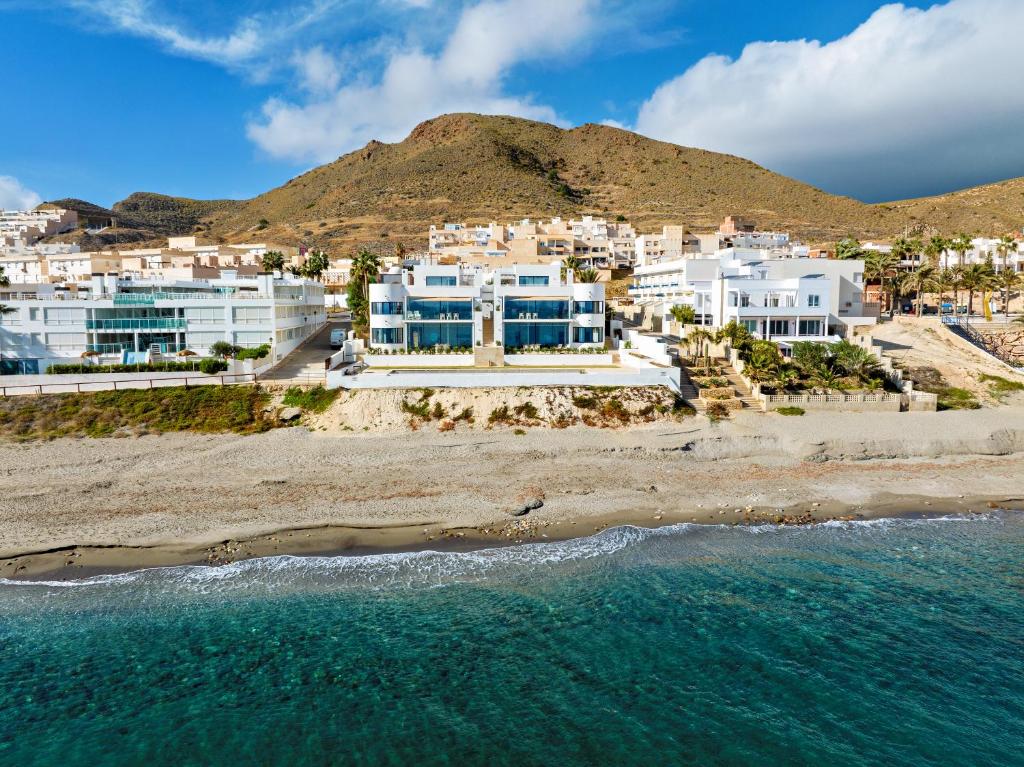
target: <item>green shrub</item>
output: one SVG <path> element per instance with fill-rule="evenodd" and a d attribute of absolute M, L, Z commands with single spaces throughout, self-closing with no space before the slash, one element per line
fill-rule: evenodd
<path fill-rule="evenodd" d="M 473 414 L 473 407 L 470 406 L 465 408 L 451 419 L 456 422 L 463 421 L 469 423 L 473 423 L 474 419 Z"/>
<path fill-rule="evenodd" d="M 512 421 L 512 415 L 507 405 L 504 405 L 497 408 L 493 409 L 488 418 L 488 424 L 503 423 L 508 423 Z"/>
<path fill-rule="evenodd" d="M 538 411 L 532 402 L 527 401 L 527 402 L 517 406 L 513 409 L 517 417 L 523 417 L 530 420 L 534 420 L 538 418 Z"/>
<path fill-rule="evenodd" d="M 200 361 L 166 361 L 146 363 L 99 365 L 75 363 L 51 365 L 47 370 L 47 374 L 88 374 L 111 373 L 160 372 L 193 372 L 197 370 L 204 372 L 209 372 L 203 368 L 203 363 L 209 362 L 216 363 L 217 369 L 211 372 L 219 372 L 226 369 L 226 363 L 216 360 L 202 360 Z"/>
<path fill-rule="evenodd" d="M 436 420 L 440 420 L 444 418 L 446 414 L 446 410 L 445 409 L 440 402 L 435 402 L 432 412 L 432 417 Z"/>
<path fill-rule="evenodd" d="M 237 360 L 254 359 L 261 359 L 269 355 L 271 348 L 269 344 L 263 344 L 255 348 L 244 348 L 240 349 L 235 356 Z"/>
<path fill-rule="evenodd" d="M 325 389 L 322 385 L 307 389 L 292 386 L 286 390 L 283 400 L 285 406 L 298 407 L 307 412 L 321 413 L 327 410 L 340 393 L 340 389 Z"/>
<path fill-rule="evenodd" d="M 800 416 L 805 414 L 805 410 L 799 407 L 793 406 L 787 406 L 785 407 L 777 408 L 775 412 L 784 416 Z"/>
<path fill-rule="evenodd" d="M 199 366 L 200 371 L 206 374 L 213 375 L 227 370 L 227 363 L 222 360 L 210 359 L 204 359 L 200 361 Z"/>
<path fill-rule="evenodd" d="M 597 409 L 599 403 L 596 397 L 584 395 L 573 395 L 573 403 L 575 407 L 582 409 Z"/>
<path fill-rule="evenodd" d="M 513 433 L 520 436 L 524 435 L 527 433 L 525 429 L 520 428 L 516 428 Z"/>
<path fill-rule="evenodd" d="M 423 399 L 417 402 L 413 402 L 403 399 L 400 404 L 400 408 L 403 412 L 421 419 L 430 421 L 430 406 L 428 400 Z"/>

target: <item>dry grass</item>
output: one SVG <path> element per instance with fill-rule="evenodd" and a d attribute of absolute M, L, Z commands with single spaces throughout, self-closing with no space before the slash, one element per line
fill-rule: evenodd
<path fill-rule="evenodd" d="M 94 393 L 17 396 L 0 399 L 0 437 L 19 440 L 46 439 L 69 436 L 106 437 L 177 431 L 254 433 L 270 429 L 274 423 L 264 418 L 263 409 L 269 398 L 261 389 L 247 386 L 200 386 L 196 387 L 169 387 L 150 390 L 103 391 Z"/>

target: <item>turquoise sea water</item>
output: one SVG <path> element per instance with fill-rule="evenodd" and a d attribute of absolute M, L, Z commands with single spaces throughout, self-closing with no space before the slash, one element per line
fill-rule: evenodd
<path fill-rule="evenodd" d="M 619 527 L 585 539 L 469 553 L 424 553 L 351 558 L 271 558 L 217 568 L 167 568 L 56 585 L 0 583 L 0 765 L 360 764 L 551 765 L 617 764 L 1024 765 L 1024 519 L 997 513 L 980 519 L 906 520 L 752 529 L 682 525 L 655 531 Z"/>

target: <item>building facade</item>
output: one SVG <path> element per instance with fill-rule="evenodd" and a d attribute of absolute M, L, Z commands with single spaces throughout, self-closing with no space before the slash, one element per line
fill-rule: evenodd
<path fill-rule="evenodd" d="M 385 351 L 410 351 L 439 348 L 467 349 L 499 345 L 509 349 L 528 347 L 603 347 L 605 340 L 605 305 L 603 284 L 575 282 L 571 272 L 563 277 L 558 266 L 514 265 L 489 271 L 456 265 L 418 265 L 410 269 L 394 269 L 382 275 L 379 283 L 370 285 L 370 348 Z"/>
<path fill-rule="evenodd" d="M 94 274 L 89 284 L 71 289 L 50 285 L 0 287 L 0 301 L 13 311 L 0 316 L 0 368 L 6 373 L 41 373 L 53 364 L 81 361 L 88 351 L 102 363 L 142 362 L 188 350 L 199 356 L 208 356 L 210 346 L 220 340 L 242 347 L 271 346 L 271 360 L 280 360 L 325 323 L 323 285 L 311 281 L 262 274 L 250 279 L 227 273 L 216 279 L 191 281 L 141 280 L 124 279 L 115 274 Z"/>
<path fill-rule="evenodd" d="M 728 248 L 711 257 L 677 259 L 637 268 L 629 292 L 635 303 L 653 305 L 667 321 L 675 305 L 693 308 L 696 324 L 719 328 L 733 319 L 745 326 L 756 337 L 788 343 L 794 340 L 824 340 L 849 334 L 854 327 L 874 324 L 877 320 L 877 308 L 864 303 L 864 265 L 862 261 L 783 257 L 767 258 L 762 250 Z"/>

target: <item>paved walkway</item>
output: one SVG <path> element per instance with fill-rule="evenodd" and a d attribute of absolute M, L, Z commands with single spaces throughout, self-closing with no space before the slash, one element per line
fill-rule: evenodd
<path fill-rule="evenodd" d="M 332 330 L 341 329 L 347 332 L 352 327 L 349 321 L 329 321 L 323 328 L 271 370 L 260 376 L 260 381 L 270 384 L 291 385 L 311 385 L 324 384 L 326 380 L 325 360 L 338 350 L 330 349 L 330 335 Z"/>

